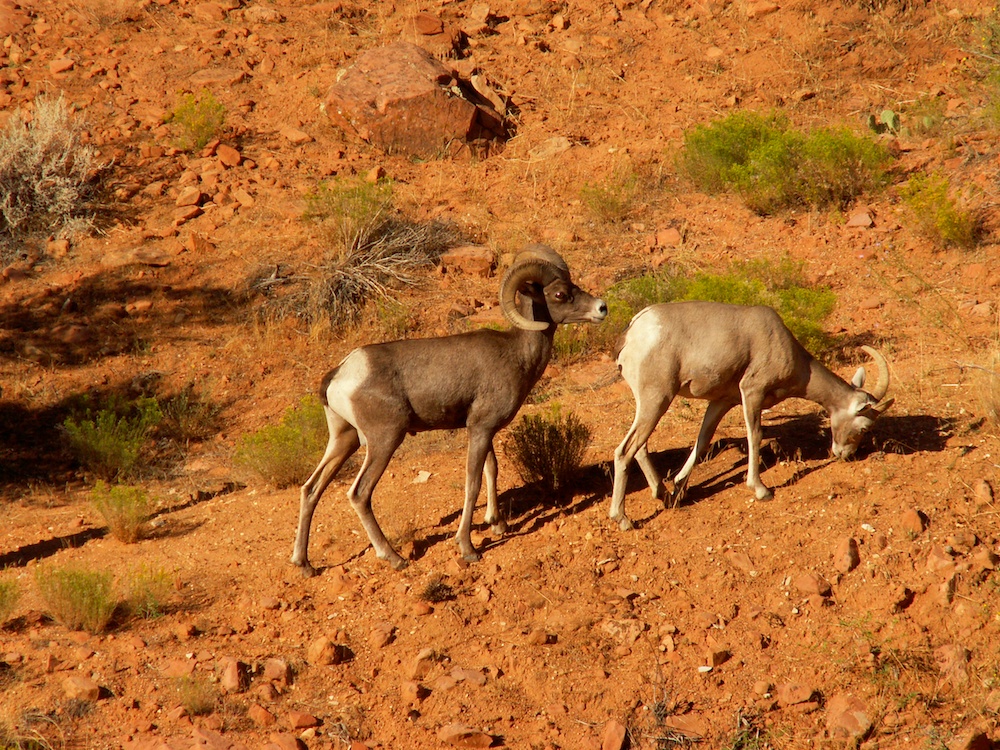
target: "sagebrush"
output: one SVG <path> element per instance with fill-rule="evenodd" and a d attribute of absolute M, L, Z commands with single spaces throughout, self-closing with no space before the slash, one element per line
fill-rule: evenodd
<path fill-rule="evenodd" d="M 83 569 L 44 567 L 39 567 L 35 573 L 36 586 L 49 614 L 69 630 L 84 630 L 94 634 L 103 631 L 112 620 L 119 602 L 114 592 L 113 579 L 110 573 Z"/>
<path fill-rule="evenodd" d="M 146 491 L 141 487 L 122 485 L 107 486 L 103 481 L 98 481 L 92 491 L 92 503 L 107 525 L 112 536 L 125 543 L 134 543 L 144 538 L 150 513 L 152 509 L 152 503 Z"/>
<path fill-rule="evenodd" d="M 167 120 L 176 128 L 178 146 L 185 150 L 199 150 L 221 134 L 226 118 L 226 109 L 209 90 L 203 90 L 197 94 L 185 93 L 169 115 Z"/>
<path fill-rule="evenodd" d="M 265 427 L 252 434 L 244 436 L 240 441 L 233 460 L 239 466 L 253 473 L 271 485 L 280 488 L 303 484 L 318 463 L 327 443 L 328 429 L 323 407 L 318 398 L 310 396 L 302 399 L 297 406 L 287 409 L 279 424 Z"/>
<path fill-rule="evenodd" d="M 572 413 L 563 414 L 557 407 L 549 414 L 524 415 L 510 430 L 504 446 L 505 454 L 526 483 L 539 483 L 544 491 L 552 495 L 560 495 L 570 487 L 580 468 L 591 436 L 590 429 Z"/>
<path fill-rule="evenodd" d="M 95 148 L 83 142 L 84 125 L 71 117 L 70 109 L 61 96 L 57 98 L 41 95 L 34 100 L 30 120 L 17 112 L 0 134 L 0 262 L 9 262 L 27 238 L 44 235 L 68 236 L 91 229 L 95 211 L 93 202 L 97 194 L 102 167 L 98 163 L 98 154 Z"/>
<path fill-rule="evenodd" d="M 162 421 L 163 415 L 157 400 L 151 397 L 142 397 L 132 402 L 113 395 L 101 408 L 96 409 L 85 400 L 82 408 L 62 422 L 70 451 L 84 467 L 101 479 L 112 480 L 139 475 L 146 464 L 139 463 L 146 454 L 147 443 L 155 427 Z"/>

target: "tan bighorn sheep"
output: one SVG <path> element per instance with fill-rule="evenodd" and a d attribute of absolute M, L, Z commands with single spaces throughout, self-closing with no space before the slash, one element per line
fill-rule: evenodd
<path fill-rule="evenodd" d="M 624 510 L 628 466 L 635 457 L 644 474 L 655 499 L 664 499 L 662 480 L 648 457 L 647 441 L 676 395 L 709 401 L 697 439 L 687 460 L 674 478 L 673 506 L 682 498 L 692 469 L 702 456 L 723 416 L 733 407 L 742 404 L 748 439 L 748 466 L 746 484 L 760 501 L 773 497 L 758 475 L 762 411 L 790 397 L 804 398 L 820 404 L 830 414 L 833 456 L 847 459 L 854 454 L 863 435 L 894 400 L 882 401 L 889 387 L 889 371 L 885 358 L 870 347 L 862 347 L 879 367 L 879 378 L 871 393 L 862 390 L 865 380 L 865 368 L 859 368 L 849 384 L 822 365 L 800 344 L 773 309 L 697 301 L 652 305 L 639 312 L 631 321 L 620 342 L 617 361 L 620 372 L 632 390 L 636 401 L 636 417 L 614 456 L 614 484 L 609 515 L 624 531 L 633 527 Z"/>
<path fill-rule="evenodd" d="M 321 495 L 341 466 L 361 445 L 367 446 L 365 459 L 347 494 L 378 556 L 399 569 L 408 564 L 389 544 L 371 510 L 372 492 L 405 435 L 427 430 L 468 428 L 465 502 L 456 538 L 464 559 L 472 561 L 480 558 L 470 539 L 473 513 L 485 471 L 487 498 L 486 520 L 498 534 L 507 530 L 497 506 L 497 462 L 493 445 L 494 435 L 512 420 L 549 361 L 557 324 L 602 321 L 607 315 L 607 304 L 573 285 L 566 262 L 549 247 L 532 244 L 519 253 L 500 284 L 501 310 L 516 327 L 505 331 L 485 329 L 444 337 L 404 340 L 364 346 L 353 351 L 323 379 L 320 394 L 331 435 L 324 456 L 301 490 L 299 523 L 291 561 L 309 575 L 316 574 L 306 558 L 311 520 Z"/>

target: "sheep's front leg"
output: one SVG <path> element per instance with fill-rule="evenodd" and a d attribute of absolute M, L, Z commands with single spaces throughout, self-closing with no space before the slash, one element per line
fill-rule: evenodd
<path fill-rule="evenodd" d="M 507 530 L 507 523 L 500 513 L 498 505 L 497 488 L 498 467 L 495 453 L 491 441 L 489 451 L 485 457 L 484 474 L 487 496 L 487 509 L 485 519 L 486 523 L 490 524 L 494 534 L 501 535 L 505 534 Z"/>
<path fill-rule="evenodd" d="M 773 496 L 773 492 L 765 486 L 760 478 L 760 446 L 762 438 L 761 416 L 762 408 L 762 403 L 759 398 L 745 391 L 741 383 L 741 390 L 743 398 L 743 409 L 747 432 L 748 446 L 748 465 L 746 486 L 754 491 L 756 499 L 760 501 L 770 500 Z"/>
<path fill-rule="evenodd" d="M 677 507 L 683 498 L 686 491 L 690 475 L 695 465 L 700 461 L 710 444 L 715 432 L 723 417 L 736 403 L 729 401 L 711 401 L 707 406 L 699 432 L 692 450 L 685 463 L 673 478 L 674 488 L 672 495 L 672 507 Z"/>
<path fill-rule="evenodd" d="M 470 430 L 468 447 L 465 500 L 458 530 L 455 537 L 464 560 L 472 562 L 480 560 L 481 556 L 472 544 L 471 537 L 471 529 L 475 506 L 481 487 L 484 470 L 488 457 L 493 453 L 492 434 L 479 432 L 474 433 Z M 496 468 L 494 454 L 493 461 L 493 472 Z"/>

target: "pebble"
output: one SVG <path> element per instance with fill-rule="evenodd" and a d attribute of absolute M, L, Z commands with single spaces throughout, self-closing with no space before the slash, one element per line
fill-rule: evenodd
<path fill-rule="evenodd" d="M 817 594 L 824 597 L 830 595 L 832 591 L 830 583 L 823 578 L 820 574 L 814 571 L 810 571 L 801 574 L 796 577 L 794 581 L 794 586 L 798 591 L 807 596 Z"/>
<path fill-rule="evenodd" d="M 301 730 L 319 726 L 321 722 L 317 717 L 307 713 L 293 710 L 288 712 L 286 716 L 286 723 L 292 730 Z"/>
<path fill-rule="evenodd" d="M 923 533 L 926 528 L 926 516 L 917 509 L 911 508 L 905 511 L 900 520 L 900 525 L 903 531 L 915 536 Z"/>
<path fill-rule="evenodd" d="M 601 738 L 601 750 L 622 750 L 625 746 L 627 735 L 627 731 L 626 727 L 617 721 L 611 720 L 606 723 L 602 731 Z"/>
<path fill-rule="evenodd" d="M 783 683 L 777 687 L 776 697 L 780 705 L 787 706 L 804 703 L 810 701 L 815 692 L 813 688 L 807 685 L 796 683 Z"/>
<path fill-rule="evenodd" d="M 438 739 L 445 743 L 450 745 L 471 748 L 488 748 L 492 746 L 494 738 L 486 733 L 463 724 L 453 723 L 442 727 L 437 734 Z"/>
<path fill-rule="evenodd" d="M 100 686 L 92 679 L 83 675 L 71 675 L 63 680 L 62 686 L 65 696 L 70 700 L 77 700 L 96 701 L 100 698 L 101 690 Z"/>
<path fill-rule="evenodd" d="M 317 666 L 336 665 L 344 661 L 344 649 L 325 635 L 311 643 L 307 651 L 307 661 L 310 665 Z"/>
<path fill-rule="evenodd" d="M 262 727 L 267 727 L 273 725 L 276 721 L 276 717 L 268 710 L 258 704 L 254 703 L 248 709 L 247 713 L 250 719 L 258 725 Z"/>
<path fill-rule="evenodd" d="M 866 704 L 860 699 L 856 697 L 842 694 L 838 694 L 831 697 L 826 704 L 827 714 L 826 725 L 831 737 L 835 739 L 853 739 L 867 736 L 873 725 Z"/>
<path fill-rule="evenodd" d="M 291 680 L 291 670 L 287 662 L 283 659 L 276 658 L 272 658 L 265 661 L 264 668 L 264 679 L 273 682 L 288 684 Z"/>
<path fill-rule="evenodd" d="M 845 538 L 840 541 L 834 553 L 834 565 L 835 569 L 842 573 L 846 574 L 856 568 L 860 562 L 860 557 L 858 544 L 856 539 L 852 538 Z"/>

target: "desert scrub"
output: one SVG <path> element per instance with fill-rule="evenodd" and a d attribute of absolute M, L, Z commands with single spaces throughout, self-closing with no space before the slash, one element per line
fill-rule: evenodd
<path fill-rule="evenodd" d="M 539 483 L 543 490 L 552 495 L 562 494 L 569 487 L 580 468 L 591 436 L 590 429 L 571 412 L 563 415 L 557 405 L 547 414 L 523 415 L 517 423 L 511 427 L 504 445 L 505 454 L 514 466 L 525 483 Z"/>
<path fill-rule="evenodd" d="M 278 292 L 272 278 L 251 280 L 250 287 L 270 297 L 263 310 L 265 319 L 294 317 L 314 326 L 328 325 L 334 329 L 357 323 L 369 302 L 392 304 L 397 289 L 417 285 L 422 278 L 420 273 L 433 267 L 441 253 L 460 242 L 461 234 L 453 226 L 437 222 L 417 223 L 402 217 L 392 206 L 391 184 L 343 179 L 321 184 L 308 197 L 304 220 L 316 222 L 326 246 L 325 258 L 305 273 L 289 278 L 291 288 L 285 293 Z"/>
<path fill-rule="evenodd" d="M 252 434 L 243 437 L 239 442 L 234 458 L 236 465 L 256 475 L 274 487 L 282 488 L 304 483 L 318 463 L 327 443 L 328 429 L 323 407 L 318 398 L 310 396 L 301 399 L 298 406 L 287 409 L 279 424 L 265 427 Z"/>
<path fill-rule="evenodd" d="M 164 614 L 173 585 L 170 575 L 165 570 L 141 567 L 130 574 L 126 582 L 126 591 L 125 604 L 128 611 L 132 616 L 144 619 L 156 619 Z"/>
<path fill-rule="evenodd" d="M 7 580 L 0 580 L 0 625 L 3 625 L 11 616 L 15 610 L 20 598 L 21 591 L 17 581 L 12 579 Z"/>
<path fill-rule="evenodd" d="M 750 112 L 738 112 L 706 126 L 702 124 L 684 134 L 684 149 L 680 157 L 682 169 L 699 188 L 711 193 L 730 191 L 737 193 L 751 209 L 763 215 L 797 206 L 820 207 L 830 206 L 843 207 L 862 193 L 883 188 L 888 181 L 887 170 L 891 157 L 885 148 L 873 140 L 857 136 L 843 128 L 821 128 L 806 133 L 792 129 L 786 118 L 777 114 L 766 116 Z"/>
<path fill-rule="evenodd" d="M 194 676 L 177 678 L 176 689 L 178 701 L 184 708 L 190 716 L 202 716 L 210 714 L 214 711 L 218 702 L 219 695 L 215 687 L 202 679 Z"/>
<path fill-rule="evenodd" d="M 92 491 L 91 500 L 94 507 L 104 520 L 112 536 L 125 543 L 134 543 L 144 538 L 152 504 L 146 491 L 140 487 L 121 485 L 108 486 L 102 481 L 98 481 Z"/>
<path fill-rule="evenodd" d="M 189 93 L 183 95 L 168 116 L 166 120 L 176 128 L 178 146 L 185 151 L 199 150 L 221 134 L 226 118 L 226 109 L 209 90 L 202 90 L 199 94 Z"/>
<path fill-rule="evenodd" d="M 83 125 L 70 116 L 70 109 L 63 99 L 40 95 L 35 100 L 30 120 L 17 113 L 0 134 L 0 262 L 6 263 L 11 260 L 24 240 L 35 235 L 69 235 L 90 230 L 93 222 L 93 201 L 97 192 L 101 170 L 96 149 L 83 142 Z"/>
<path fill-rule="evenodd" d="M 164 433 L 174 440 L 180 443 L 202 440 L 212 436 L 218 432 L 218 420 L 221 409 L 218 405 L 211 402 L 195 391 L 193 384 L 189 384 L 173 396 L 163 399 L 161 409 L 163 415 L 162 428 Z"/>
<path fill-rule="evenodd" d="M 635 211 L 641 191 L 641 178 L 633 169 L 619 168 L 607 179 L 598 183 L 585 183 L 580 192 L 581 200 L 595 218 L 604 223 L 617 223 L 625 220 Z"/>
<path fill-rule="evenodd" d="M 139 465 L 153 430 L 164 418 L 156 398 L 145 397 L 129 402 L 119 397 L 111 397 L 102 408 L 96 410 L 86 402 L 62 423 L 71 454 L 87 469 L 101 479 L 110 480 L 134 476 L 139 473 Z"/>
<path fill-rule="evenodd" d="M 974 212 L 963 206 L 961 202 L 952 197 L 948 179 L 940 173 L 934 173 L 929 175 L 919 174 L 912 177 L 902 190 L 901 194 L 921 229 L 925 234 L 943 246 L 974 247 L 978 240 L 979 224 Z"/>
<path fill-rule="evenodd" d="M 100 633 L 111 622 L 118 604 L 114 591 L 111 573 L 80 569 L 45 567 L 39 567 L 34 575 L 38 592 L 49 614 L 69 630 L 85 630 L 92 633 Z"/>

